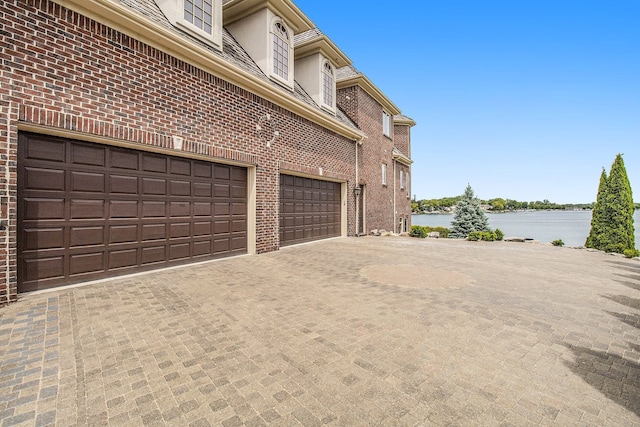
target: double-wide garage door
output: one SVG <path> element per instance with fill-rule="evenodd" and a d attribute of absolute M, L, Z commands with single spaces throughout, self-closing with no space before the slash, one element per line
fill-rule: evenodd
<path fill-rule="evenodd" d="M 19 136 L 18 173 L 18 290 L 23 292 L 203 259 L 247 253 L 247 173 L 246 168 L 92 143 L 26 133 Z"/>
<path fill-rule="evenodd" d="M 341 183 L 281 174 L 280 179 L 280 245 L 283 246 L 310 241 L 339 236 L 341 235 Z"/>

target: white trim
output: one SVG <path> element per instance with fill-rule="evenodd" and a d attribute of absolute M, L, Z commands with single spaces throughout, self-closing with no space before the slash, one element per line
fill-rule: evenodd
<path fill-rule="evenodd" d="M 269 28 L 269 48 L 268 52 L 269 58 L 269 77 L 272 79 L 285 85 L 289 88 L 293 90 L 294 84 L 294 47 L 293 32 L 282 18 L 278 17 L 274 17 Z M 275 37 L 287 43 L 287 77 L 286 79 L 278 74 L 275 69 L 275 54 L 274 50 Z M 286 31 L 286 39 L 282 39 L 282 37 L 276 33 L 275 28 L 279 23 Z"/>

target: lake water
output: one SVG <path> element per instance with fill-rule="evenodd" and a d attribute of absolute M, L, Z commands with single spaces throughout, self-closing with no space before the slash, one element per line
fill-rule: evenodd
<path fill-rule="evenodd" d="M 490 228 L 494 229 L 498 228 L 503 231 L 506 237 L 520 237 L 531 238 L 546 243 L 559 239 L 563 240 L 566 246 L 583 246 L 589 233 L 592 211 L 524 211 L 523 212 L 487 213 Z M 439 226 L 450 228 L 453 214 L 425 214 L 423 215 L 412 215 L 412 225 Z M 640 210 L 636 210 L 634 217 L 636 247 L 640 247 Z"/>

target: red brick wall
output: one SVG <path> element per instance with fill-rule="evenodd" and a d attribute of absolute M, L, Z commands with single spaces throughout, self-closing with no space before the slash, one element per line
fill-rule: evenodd
<path fill-rule="evenodd" d="M 257 252 L 275 251 L 279 245 L 278 224 L 279 170 L 281 162 L 304 171 L 323 171 L 323 176 L 349 180 L 348 225 L 349 234 L 355 233 L 353 192 L 355 168 L 355 148 L 353 142 L 251 93 L 116 31 L 45 0 L 22 0 L 0 3 L 0 15 L 4 31 L 0 48 L 0 154 L 2 187 L 0 191 L 0 212 L 8 223 L 8 233 L 0 229 L 0 268 L 4 267 L 5 275 L 0 274 L 0 304 L 8 295 L 15 300 L 16 284 L 16 157 L 18 116 L 23 121 L 156 146 L 171 147 L 171 135 L 184 137 L 186 151 L 212 156 L 212 160 L 223 159 L 255 164 L 257 175 Z M 269 148 L 256 129 L 259 119 L 268 112 L 280 135 Z"/>
<path fill-rule="evenodd" d="M 407 125 L 394 125 L 394 143 L 395 147 L 399 149 L 403 154 L 410 158 L 411 157 L 410 148 L 410 133 L 411 127 Z"/>
<path fill-rule="evenodd" d="M 392 158 L 393 140 L 383 135 L 382 120 L 383 107 L 365 91 L 358 86 L 338 90 L 337 101 L 339 106 L 358 126 L 367 136 L 360 149 L 359 156 L 359 182 L 366 185 L 366 232 L 376 229 L 390 231 L 394 231 L 393 192 L 393 162 Z M 383 163 L 387 164 L 387 186 L 383 185 L 381 167 Z"/>

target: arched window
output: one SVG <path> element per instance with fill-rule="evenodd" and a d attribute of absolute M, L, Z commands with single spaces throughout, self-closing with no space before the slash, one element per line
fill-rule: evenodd
<path fill-rule="evenodd" d="M 285 26 L 280 22 L 275 22 L 273 29 L 273 73 L 285 80 L 289 81 L 289 51 L 290 41 L 288 32 Z"/>
<path fill-rule="evenodd" d="M 323 91 L 323 103 L 333 109 L 334 91 L 335 87 L 334 82 L 334 75 L 333 68 L 329 62 L 325 60 L 323 67 L 322 73 Z"/>

